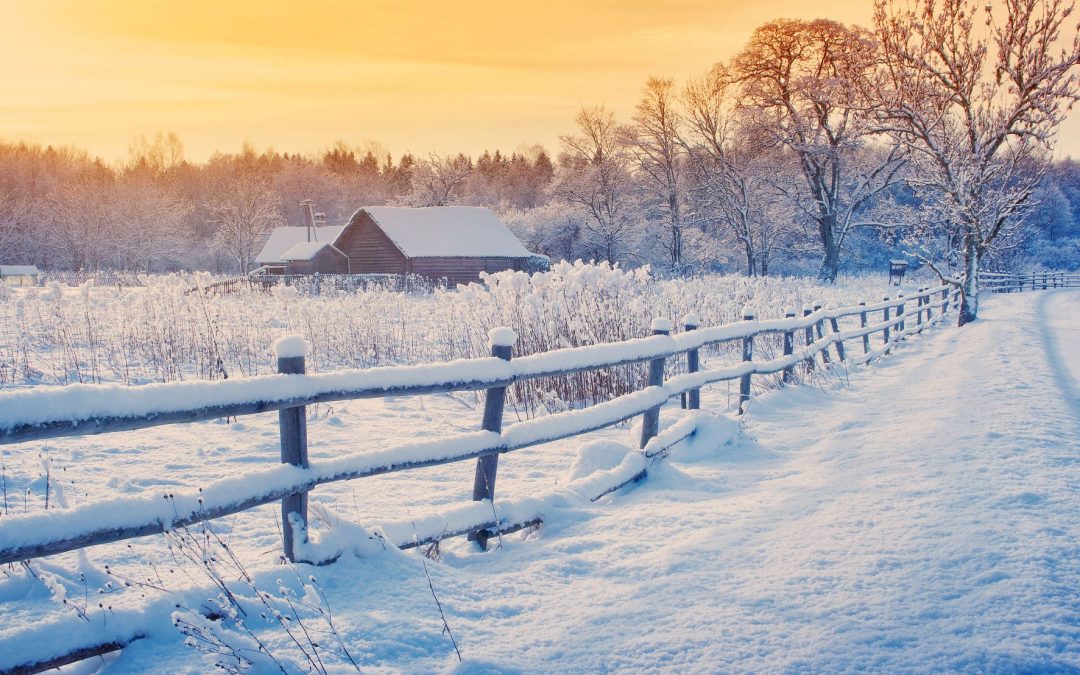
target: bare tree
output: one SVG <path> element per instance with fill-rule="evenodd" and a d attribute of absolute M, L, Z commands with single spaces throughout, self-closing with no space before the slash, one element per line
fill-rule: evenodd
<path fill-rule="evenodd" d="M 411 177 L 411 190 L 400 200 L 403 205 L 418 207 L 451 205 L 457 201 L 457 192 L 465 183 L 473 169 L 472 162 L 464 155 L 441 157 L 432 153 L 427 160 L 419 163 Z"/>
<path fill-rule="evenodd" d="M 563 151 L 553 187 L 554 194 L 567 203 L 581 207 L 588 215 L 583 224 L 586 238 L 590 240 L 598 259 L 616 261 L 627 252 L 623 249 L 630 236 L 634 221 L 631 210 L 634 199 L 634 185 L 627 155 L 621 139 L 623 133 L 617 125 L 613 114 L 602 106 L 582 109 L 576 117 L 577 133 L 561 137 Z"/>
<path fill-rule="evenodd" d="M 857 166 L 848 161 L 853 152 L 871 143 L 873 135 L 860 81 L 872 71 L 877 56 L 872 35 L 863 29 L 851 28 L 830 20 L 801 21 L 781 19 L 766 24 L 755 30 L 748 45 L 734 58 L 730 69 L 733 78 L 740 84 L 743 111 L 762 135 L 795 156 L 804 178 L 800 187 L 777 181 L 774 186 L 789 196 L 804 216 L 815 224 L 823 254 L 818 274 L 823 281 L 835 281 L 845 240 L 856 227 L 879 226 L 883 223 L 864 217 L 873 201 L 894 183 L 905 159 L 898 143 L 875 155 L 877 161 Z"/>
<path fill-rule="evenodd" d="M 215 229 L 214 238 L 237 262 L 240 272 L 246 274 L 266 236 L 274 227 L 284 224 L 280 197 L 272 188 L 269 180 L 257 174 L 240 173 L 218 181 L 205 205 Z"/>
<path fill-rule="evenodd" d="M 984 6 L 968 0 L 915 0 L 900 8 L 890 0 L 876 0 L 875 27 L 883 48 L 885 77 L 878 87 L 882 128 L 913 151 L 918 167 L 908 182 L 933 196 L 939 220 L 959 241 L 963 272 L 960 326 L 977 318 L 980 262 L 1015 229 L 1023 227 L 1027 207 L 1049 165 L 1056 131 L 1078 91 L 1075 67 L 1080 59 L 1080 27 L 1064 25 L 1074 8 L 1061 0 L 1008 0 Z M 1058 42 L 1066 30 L 1064 45 Z"/>
<path fill-rule="evenodd" d="M 767 275 L 770 255 L 781 243 L 785 231 L 791 227 L 791 220 L 782 213 L 777 192 L 771 187 L 770 173 L 775 174 L 779 157 L 777 152 L 753 137 L 750 129 L 740 124 L 735 98 L 737 91 L 725 66 L 717 64 L 708 74 L 688 82 L 682 97 L 686 120 L 681 142 L 687 152 L 689 200 L 699 223 L 718 222 L 726 240 L 734 244 L 745 256 L 747 276 Z"/>
<path fill-rule="evenodd" d="M 684 182 L 683 148 L 679 141 L 681 122 L 677 107 L 678 101 L 673 79 L 652 77 L 647 82 L 633 117 L 634 124 L 629 131 L 629 144 L 644 183 L 660 202 L 668 228 L 666 243 L 672 269 L 678 269 L 683 263 L 682 205 Z"/>

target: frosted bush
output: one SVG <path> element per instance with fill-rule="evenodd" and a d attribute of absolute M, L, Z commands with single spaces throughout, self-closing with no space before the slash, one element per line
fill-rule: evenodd
<path fill-rule="evenodd" d="M 656 279 L 647 268 L 623 270 L 613 265 L 559 262 L 548 271 L 532 274 L 510 271 L 483 275 L 482 283 L 418 293 L 401 293 L 376 284 L 362 290 L 313 292 L 313 287 L 273 286 L 269 290 L 243 285 L 223 295 L 200 291 L 217 280 L 207 274 L 140 277 L 143 287 L 122 288 L 86 285 L 71 289 L 52 282 L 46 289 L 7 289 L 11 297 L 0 305 L 0 386 L 110 381 L 128 383 L 250 376 L 275 372 L 272 343 L 283 334 L 298 334 L 308 343 L 307 372 L 450 360 L 488 355 L 490 330 L 506 326 L 517 333 L 513 356 L 647 336 L 654 317 L 671 319 L 675 333 L 684 329 L 680 317 L 696 317 L 702 327 L 739 321 L 743 307 L 752 304 L 759 318 L 783 317 L 786 308 L 826 302 L 836 306 L 875 301 L 888 292 L 882 277 L 849 278 L 826 288 L 807 278 L 752 278 L 713 275 L 684 279 Z M 631 366 L 515 385 L 510 400 L 527 414 L 610 398 L 642 386 L 643 366 Z M 734 345 L 707 350 L 706 360 L 728 361 L 739 357 Z M 767 357 L 780 348 L 777 340 L 762 339 L 755 354 Z M 675 373 L 684 364 L 672 359 L 668 370 Z"/>

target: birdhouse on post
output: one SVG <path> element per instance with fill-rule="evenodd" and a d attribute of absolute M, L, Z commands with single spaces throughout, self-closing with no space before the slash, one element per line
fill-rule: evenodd
<path fill-rule="evenodd" d="M 909 262 L 903 260 L 890 260 L 889 279 L 889 285 L 901 286 Z"/>

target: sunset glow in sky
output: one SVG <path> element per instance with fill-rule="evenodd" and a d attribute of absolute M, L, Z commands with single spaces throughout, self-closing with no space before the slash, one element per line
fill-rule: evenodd
<path fill-rule="evenodd" d="M 548 0 L 544 2 L 325 0 L 306 2 L 267 0 L 39 0 L 0 0 L 5 24 L 0 47 L 6 93 L 0 100 L 0 138 L 82 146 L 108 160 L 121 159 L 134 136 L 177 131 L 190 159 L 203 160 L 216 149 L 235 151 L 244 140 L 283 151 L 318 151 L 340 138 L 353 145 L 376 140 L 393 152 L 512 150 L 523 144 L 541 143 L 553 150 L 581 105 L 604 103 L 627 118 L 647 76 L 656 74 L 683 80 L 734 54 L 758 25 L 776 17 L 815 18 L 823 14 L 843 22 L 869 23 L 872 0 L 809 3 L 804 0 Z M 1071 120 L 1063 134 L 1078 126 Z"/>

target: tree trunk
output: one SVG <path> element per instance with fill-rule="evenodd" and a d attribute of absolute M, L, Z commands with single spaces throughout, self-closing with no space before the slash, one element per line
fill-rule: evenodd
<path fill-rule="evenodd" d="M 747 276 L 752 277 L 756 276 L 756 257 L 750 243 L 744 244 L 747 262 Z"/>
<path fill-rule="evenodd" d="M 975 320 L 978 312 L 978 278 L 979 256 L 978 251 L 970 235 L 965 243 L 964 262 L 964 278 L 961 290 L 961 303 L 958 320 L 958 326 L 962 326 Z"/>
<path fill-rule="evenodd" d="M 819 230 L 824 251 L 824 256 L 821 263 L 818 276 L 821 282 L 834 283 L 838 274 L 839 260 L 839 251 L 834 233 L 835 213 L 823 216 L 819 224 Z"/>

